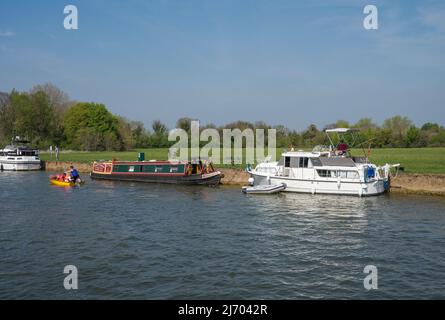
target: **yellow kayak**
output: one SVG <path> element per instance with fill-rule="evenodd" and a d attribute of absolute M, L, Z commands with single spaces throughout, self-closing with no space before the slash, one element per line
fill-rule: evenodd
<path fill-rule="evenodd" d="M 75 186 L 75 182 L 64 182 L 53 179 L 50 179 L 50 183 L 55 185 L 58 186 L 67 187 L 71 187 Z"/>

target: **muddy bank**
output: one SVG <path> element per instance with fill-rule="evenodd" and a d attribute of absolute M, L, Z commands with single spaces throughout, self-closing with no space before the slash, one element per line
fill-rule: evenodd
<path fill-rule="evenodd" d="M 221 180 L 221 183 L 227 185 L 236 185 L 243 186 L 247 184 L 249 178 L 249 174 L 244 170 L 238 169 L 217 169 L 220 171 L 224 174 L 224 176 Z"/>
<path fill-rule="evenodd" d="M 91 163 L 69 162 L 70 161 L 42 161 L 42 169 L 47 171 L 51 171 L 60 172 L 67 171 L 70 167 L 72 164 L 79 172 L 83 173 L 86 173 L 91 171 L 92 165 Z"/>
<path fill-rule="evenodd" d="M 407 174 L 403 173 L 405 174 L 400 174 L 396 177 L 392 179 L 391 184 L 391 192 L 398 193 L 412 194 L 429 195 L 434 195 L 445 196 L 445 175 L 441 174 Z"/>

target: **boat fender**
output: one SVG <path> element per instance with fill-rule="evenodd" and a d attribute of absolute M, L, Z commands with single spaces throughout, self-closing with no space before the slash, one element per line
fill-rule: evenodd
<path fill-rule="evenodd" d="M 254 185 L 254 178 L 252 177 L 251 176 L 248 180 L 248 184 L 252 186 Z"/>

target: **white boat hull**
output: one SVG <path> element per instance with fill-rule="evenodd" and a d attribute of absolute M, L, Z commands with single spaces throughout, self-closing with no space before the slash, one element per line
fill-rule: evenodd
<path fill-rule="evenodd" d="M 27 161 L 25 160 L 23 161 L 0 161 L 0 170 L 9 171 L 27 171 L 40 170 L 41 168 L 41 164 L 40 160 Z"/>
<path fill-rule="evenodd" d="M 281 183 L 285 183 L 286 187 L 282 192 L 293 192 L 300 193 L 321 194 L 349 195 L 360 196 L 373 196 L 381 194 L 385 192 L 385 185 L 383 180 L 378 180 L 367 182 L 361 182 L 353 181 L 355 182 L 332 180 L 333 181 L 325 180 L 319 180 L 301 179 L 289 178 L 278 176 L 268 176 L 252 173 L 251 174 L 254 179 L 254 185 L 260 185 L 269 184 L 273 185 Z"/>

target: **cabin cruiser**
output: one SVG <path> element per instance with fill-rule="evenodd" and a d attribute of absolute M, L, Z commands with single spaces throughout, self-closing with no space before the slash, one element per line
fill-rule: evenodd
<path fill-rule="evenodd" d="M 283 153 L 280 160 L 272 163 L 268 158 L 253 169 L 247 168 L 250 175 L 249 183 L 254 186 L 261 185 L 276 185 L 284 183 L 287 187 L 282 191 L 318 194 L 331 194 L 365 196 L 378 195 L 390 190 L 391 168 L 400 164 L 379 166 L 369 162 L 368 157 L 355 157 L 350 155 L 350 148 L 345 141 L 344 135 L 348 134 L 353 136 L 353 143 L 357 140 L 356 129 L 344 128 L 337 128 L 325 130 L 331 146 L 317 146 L 311 152 L 301 151 L 287 151 Z M 336 135 L 336 139 L 331 139 L 331 134 Z"/>
<path fill-rule="evenodd" d="M 20 171 L 41 170 L 41 162 L 39 156 L 39 150 L 31 148 L 26 144 L 30 142 L 22 139 L 21 141 L 18 137 L 12 141 L 11 145 L 6 146 L 4 149 L 0 149 L 0 171 Z"/>

